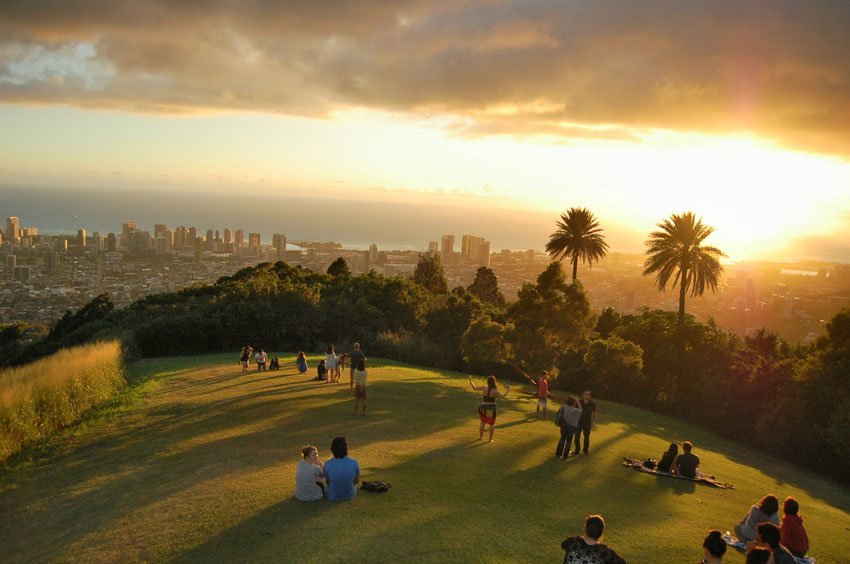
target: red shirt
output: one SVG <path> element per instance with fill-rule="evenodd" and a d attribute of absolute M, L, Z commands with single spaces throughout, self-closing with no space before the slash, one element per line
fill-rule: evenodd
<path fill-rule="evenodd" d="M 801 554 L 807 552 L 809 547 L 809 543 L 806 531 L 802 523 L 802 518 L 797 515 L 784 514 L 782 518 L 781 525 L 781 544 L 794 552 Z"/>
<path fill-rule="evenodd" d="M 538 398 L 543 399 L 547 398 L 549 394 L 549 386 L 548 379 L 542 376 L 538 381 Z"/>

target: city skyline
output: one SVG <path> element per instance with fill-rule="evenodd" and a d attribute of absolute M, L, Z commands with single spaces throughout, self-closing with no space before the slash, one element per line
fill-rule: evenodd
<path fill-rule="evenodd" d="M 850 113 L 850 67 L 841 47 L 850 30 L 845 3 L 834 1 L 802 6 L 790 1 L 674 5 L 653 1 L 640 4 L 536 2 L 409 2 L 387 5 L 299 5 L 284 11 L 215 3 L 178 7 L 157 1 L 141 7 L 123 2 L 72 7 L 11 1 L 0 8 L 0 121 L 0 193 L 16 186 L 69 190 L 81 188 L 131 193 L 140 189 L 203 196 L 202 207 L 225 194 L 300 197 L 317 201 L 422 208 L 442 233 L 441 214 L 450 207 L 474 216 L 482 208 L 501 211 L 500 234 L 526 237 L 530 227 L 514 225 L 521 213 L 540 218 L 541 246 L 562 210 L 578 205 L 593 210 L 615 247 L 634 253 L 632 244 L 670 214 L 691 210 L 717 229 L 711 240 L 734 260 L 821 257 L 850 260 Z"/>

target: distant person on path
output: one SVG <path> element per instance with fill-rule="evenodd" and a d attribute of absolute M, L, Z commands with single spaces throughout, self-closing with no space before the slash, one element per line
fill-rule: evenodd
<path fill-rule="evenodd" d="M 362 415 L 366 415 L 366 403 L 368 395 L 367 388 L 367 383 L 366 356 L 361 354 L 353 365 L 354 370 L 354 374 L 353 378 L 354 382 L 353 395 L 355 399 L 354 410 L 354 415 L 357 414 L 358 407 L 362 402 Z"/>
<path fill-rule="evenodd" d="M 299 374 L 306 374 L 308 371 L 308 366 L 305 353 L 302 351 L 298 353 L 296 360 L 296 364 Z"/>
<path fill-rule="evenodd" d="M 548 372 L 544 370 L 537 382 L 523 371 L 523 376 L 530 382 L 537 387 L 537 391 L 536 395 L 537 399 L 537 416 L 539 417 L 542 409 L 543 419 L 546 418 L 548 399 L 550 395 L 549 388 Z"/>
<path fill-rule="evenodd" d="M 662 456 L 655 469 L 660 472 L 671 473 L 673 468 L 673 464 L 678 456 L 678 445 L 675 443 L 671 443 L 667 450 Z"/>
<path fill-rule="evenodd" d="M 727 547 L 726 543 L 722 537 L 722 533 L 718 530 L 711 530 L 705 538 L 703 543 L 704 557 L 700 564 L 721 564 L 723 556 L 726 553 Z"/>
<path fill-rule="evenodd" d="M 780 528 L 776 524 L 769 522 L 765 522 L 758 525 L 756 540 L 750 541 L 747 545 L 748 550 L 757 547 L 767 548 L 771 552 L 774 564 L 796 564 L 796 559 L 788 549 L 780 544 L 781 536 Z"/>
<path fill-rule="evenodd" d="M 591 431 L 596 419 L 598 410 L 596 404 L 591 398 L 591 389 L 585 389 L 582 395 L 582 399 L 579 401 L 582 411 L 579 423 L 579 430 L 584 437 L 584 443 L 582 451 L 585 455 L 589 455 L 590 435 Z M 581 435 L 577 432 L 575 436 L 575 448 L 573 454 L 578 456 L 580 449 L 580 441 Z"/>
<path fill-rule="evenodd" d="M 324 380 L 327 384 L 327 371 L 325 365 L 325 360 L 321 359 L 318 363 L 317 368 L 317 380 L 321 381 Z"/>
<path fill-rule="evenodd" d="M 326 362 L 325 364 L 327 372 L 328 380 L 330 382 L 337 382 L 339 378 L 339 373 L 336 366 L 336 357 L 334 347 L 332 343 L 327 347 L 326 354 Z"/>
<path fill-rule="evenodd" d="M 584 535 L 570 537 L 561 542 L 561 548 L 565 551 L 564 564 L 625 564 L 625 560 L 619 556 L 616 552 L 601 542 L 604 532 L 605 523 L 602 515 L 590 515 L 586 518 Z"/>
<path fill-rule="evenodd" d="M 247 371 L 249 366 L 249 362 L 253 351 L 253 348 L 249 345 L 250 346 L 242 347 L 240 358 L 242 365 L 243 371 Z"/>
<path fill-rule="evenodd" d="M 333 501 L 342 501 L 354 498 L 357 492 L 355 486 L 360 480 L 360 466 L 356 460 L 348 456 L 348 444 L 345 436 L 339 436 L 333 439 L 331 446 L 333 457 L 324 464 L 324 474 L 327 485 L 327 499 Z"/>
<path fill-rule="evenodd" d="M 483 392 L 482 400 L 478 408 L 478 412 L 480 420 L 479 435 L 479 440 L 483 439 L 485 425 L 489 425 L 489 442 L 493 442 L 493 438 L 497 412 L 496 405 L 496 399 L 505 399 L 510 391 L 511 387 L 507 385 L 504 393 L 499 392 L 495 376 L 488 376 L 486 386 L 476 386 L 473 382 L 472 375 L 469 375 L 469 382 L 473 390 Z"/>
<path fill-rule="evenodd" d="M 754 540 L 757 535 L 757 527 L 760 523 L 769 522 L 779 525 L 778 508 L 778 500 L 775 495 L 770 494 L 762 498 L 757 505 L 753 505 L 747 514 L 745 514 L 740 523 L 735 526 L 735 532 L 740 540 L 749 541 Z"/>
<path fill-rule="evenodd" d="M 350 371 L 350 389 L 354 390 L 353 389 L 354 385 L 354 375 L 357 363 L 362 357 L 365 361 L 365 356 L 361 350 L 360 343 L 354 343 L 354 349 L 348 356 L 350 360 L 351 364 Z"/>
<path fill-rule="evenodd" d="M 557 415 L 557 419 L 560 429 L 560 438 L 556 448 L 556 457 L 562 457 L 566 460 L 568 457 L 573 437 L 578 432 L 578 422 L 581 416 L 582 411 L 578 399 L 572 396 L 568 396 L 565 404 L 560 408 Z"/>
<path fill-rule="evenodd" d="M 295 498 L 301 501 L 314 501 L 321 500 L 324 494 L 324 482 L 323 465 L 318 456 L 318 452 L 316 447 L 311 445 L 305 445 L 301 451 L 302 458 L 299 462 L 296 468 L 295 479 Z"/>
<path fill-rule="evenodd" d="M 266 370 L 266 364 L 268 356 L 261 347 L 255 357 L 257 365 L 257 371 L 262 371 Z"/>
<path fill-rule="evenodd" d="M 693 444 L 688 441 L 684 441 L 682 445 L 683 453 L 676 458 L 673 467 L 673 471 L 678 475 L 692 479 L 696 478 L 698 468 L 700 461 L 698 457 L 692 453 Z"/>
<path fill-rule="evenodd" d="M 809 542 L 806 530 L 803 525 L 803 520 L 799 513 L 799 503 L 792 497 L 787 497 L 784 503 L 783 510 L 784 514 L 781 520 L 781 534 L 782 544 L 786 546 L 797 558 L 804 558 L 809 548 Z"/>

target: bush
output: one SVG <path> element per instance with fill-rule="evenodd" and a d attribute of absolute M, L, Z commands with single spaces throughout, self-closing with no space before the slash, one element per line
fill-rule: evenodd
<path fill-rule="evenodd" d="M 27 365 L 0 371 L 0 461 L 54 432 L 78 421 L 87 410 L 113 396 L 125 383 L 122 367 L 121 345 L 117 340 L 68 349 L 64 349 L 51 356 Z"/>

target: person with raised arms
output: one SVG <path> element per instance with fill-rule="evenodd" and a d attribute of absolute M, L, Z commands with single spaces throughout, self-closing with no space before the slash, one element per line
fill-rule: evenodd
<path fill-rule="evenodd" d="M 488 376 L 486 386 L 476 386 L 473 382 L 472 375 L 469 375 L 469 382 L 473 390 L 483 392 L 482 400 L 478 408 L 478 412 L 480 420 L 479 435 L 479 440 L 483 439 L 483 435 L 486 425 L 489 425 L 489 442 L 493 442 L 493 437 L 497 411 L 496 408 L 496 400 L 506 398 L 512 387 L 506 386 L 505 392 L 501 393 L 497 387 L 497 382 L 495 376 Z"/>

